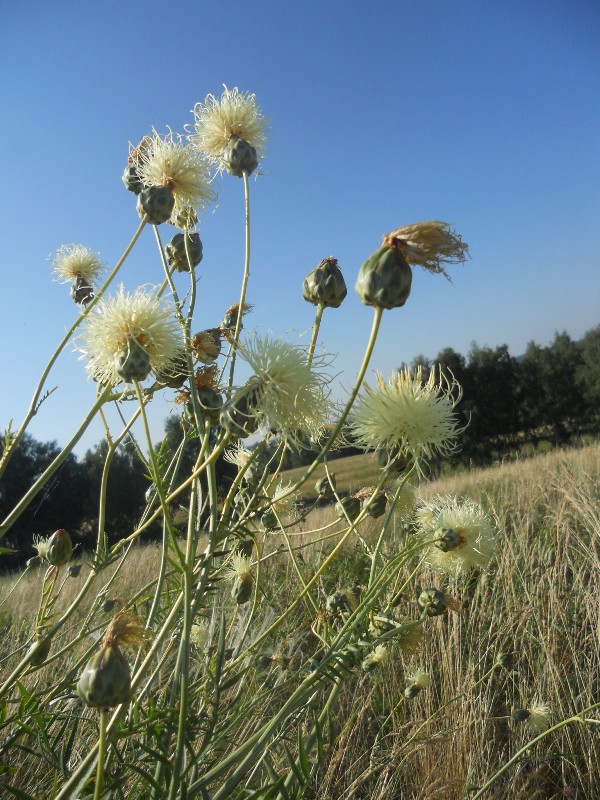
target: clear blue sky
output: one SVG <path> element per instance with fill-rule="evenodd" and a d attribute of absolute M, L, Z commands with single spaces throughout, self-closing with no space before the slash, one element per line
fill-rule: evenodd
<path fill-rule="evenodd" d="M 195 103 L 227 86 L 253 92 L 271 125 L 262 175 L 251 182 L 253 231 L 252 274 L 248 299 L 256 306 L 248 326 L 294 336 L 311 326 L 314 309 L 301 299 L 301 280 L 324 256 L 337 256 L 351 292 L 342 308 L 325 314 L 321 341 L 335 354 L 344 385 L 350 385 L 370 329 L 372 314 L 352 292 L 358 266 L 379 245 L 382 234 L 400 225 L 431 218 L 449 221 L 471 246 L 471 260 L 452 270 L 453 283 L 418 269 L 406 308 L 386 312 L 372 366 L 386 374 L 421 352 L 431 358 L 446 345 L 466 354 L 472 342 L 492 346 L 504 343 L 518 356 L 530 340 L 547 345 L 556 330 L 566 329 L 575 339 L 600 322 L 599 218 L 600 206 L 600 4 L 587 0 L 335 2 L 176 2 L 34 2 L 23 0 L 0 8 L 0 57 L 2 69 L 0 147 L 3 183 L 0 226 L 4 247 L 2 262 L 0 429 L 22 419 L 42 367 L 77 312 L 66 287 L 52 281 L 48 255 L 63 243 L 84 243 L 113 265 L 138 225 L 134 197 L 120 184 L 129 141 L 138 141 L 152 126 L 183 131 Z M 243 185 L 226 175 L 219 181 L 220 201 L 201 221 L 204 246 L 197 330 L 218 323 L 225 308 L 237 300 L 243 263 Z M 91 403 L 95 391 L 75 353 L 66 351 L 47 384 L 58 387 L 29 430 L 38 438 L 64 443 Z M 120 276 L 128 289 L 162 279 L 150 228 Z M 171 405 L 155 402 L 156 439 Z M 86 437 L 78 453 L 101 438 L 97 426 Z"/>

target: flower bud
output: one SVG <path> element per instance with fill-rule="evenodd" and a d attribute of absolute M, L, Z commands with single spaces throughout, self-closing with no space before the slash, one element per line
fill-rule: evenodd
<path fill-rule="evenodd" d="M 78 304 L 87 304 L 92 300 L 94 295 L 93 288 L 89 285 L 90 283 L 89 279 L 79 276 L 73 280 L 70 291 L 70 296 L 73 301 Z"/>
<path fill-rule="evenodd" d="M 349 518 L 352 522 L 360 515 L 360 500 L 352 496 L 342 498 L 339 502 L 336 503 L 335 508 L 337 516 L 340 519 Z"/>
<path fill-rule="evenodd" d="M 342 612 L 348 612 L 352 611 L 349 598 L 346 592 L 340 591 L 338 590 L 326 598 L 326 612 L 331 615 L 336 615 Z"/>
<path fill-rule="evenodd" d="M 245 172 L 249 176 L 258 165 L 258 158 L 256 149 L 244 139 L 234 135 L 227 144 L 223 152 L 222 160 L 228 172 L 233 175 L 241 178 Z"/>
<path fill-rule="evenodd" d="M 47 543 L 47 549 L 45 555 L 46 559 L 51 565 L 59 567 L 65 564 L 70 560 L 72 553 L 72 543 L 69 533 L 63 529 L 59 529 L 51 536 Z"/>
<path fill-rule="evenodd" d="M 438 616 L 444 614 L 449 607 L 448 598 L 444 593 L 434 588 L 430 588 L 422 591 L 419 595 L 417 601 L 420 608 L 429 616 Z"/>
<path fill-rule="evenodd" d="M 131 697 L 131 682 L 130 669 L 127 661 L 117 645 L 105 645 L 89 660 L 77 684 L 76 690 L 80 698 L 87 706 L 97 708 L 110 708 L 128 701 Z"/>
<path fill-rule="evenodd" d="M 445 553 L 455 549 L 461 545 L 462 540 L 458 532 L 452 529 L 442 529 L 435 535 L 434 545 L 440 550 Z"/>
<path fill-rule="evenodd" d="M 377 450 L 375 454 L 378 466 L 389 473 L 400 474 L 404 473 L 410 466 L 411 461 L 408 454 L 395 448 L 390 449 L 386 448 L 382 448 Z"/>
<path fill-rule="evenodd" d="M 276 514 L 273 510 L 268 510 L 262 514 L 261 519 L 261 523 L 266 530 L 275 530 L 278 526 L 278 522 Z"/>
<path fill-rule="evenodd" d="M 384 492 L 379 492 L 376 497 L 369 502 L 368 498 L 364 501 L 369 503 L 367 507 L 367 513 L 373 518 L 378 518 L 384 514 L 387 506 L 387 498 Z"/>
<path fill-rule="evenodd" d="M 36 667 L 41 666 L 46 660 L 50 651 L 52 642 L 51 638 L 45 638 L 37 637 L 29 649 L 28 653 L 29 655 L 29 664 Z"/>
<path fill-rule="evenodd" d="M 126 382 L 141 381 L 145 379 L 150 372 L 150 357 L 146 350 L 132 337 L 128 337 L 121 349 L 115 356 L 114 361 L 117 374 Z"/>
<path fill-rule="evenodd" d="M 25 569 L 27 570 L 32 569 L 39 566 L 43 563 L 43 559 L 41 555 L 37 555 L 27 560 Z"/>
<path fill-rule="evenodd" d="M 261 387 L 250 385 L 239 391 L 222 410 L 220 416 L 220 421 L 223 428 L 239 438 L 245 438 L 257 431 L 259 422 L 256 411 L 262 395 Z"/>
<path fill-rule="evenodd" d="M 228 308 L 224 315 L 220 325 L 221 329 L 231 332 L 233 334 L 237 325 L 240 310 L 240 306 L 237 302 Z M 250 304 L 245 303 L 242 310 L 242 319 L 245 314 L 251 311 L 252 307 Z M 240 330 L 242 329 L 243 325 L 240 325 Z"/>
<path fill-rule="evenodd" d="M 170 217 L 174 208 L 175 200 L 171 189 L 167 186 L 151 186 L 142 190 L 138 196 L 137 207 L 137 212 L 141 219 L 146 218 L 146 222 L 150 224 L 157 225 L 167 221 Z"/>
<path fill-rule="evenodd" d="M 203 255 L 203 248 L 199 233 L 178 233 L 167 244 L 165 249 L 168 263 L 179 272 L 190 272 L 190 262 L 193 269 L 202 261 Z M 187 251 L 186 248 L 186 236 L 187 238 Z"/>
<path fill-rule="evenodd" d="M 214 328 L 199 332 L 191 338 L 190 344 L 194 358 L 206 364 L 214 362 L 221 352 L 222 346 L 222 342 L 220 332 L 218 328 Z"/>
<path fill-rule="evenodd" d="M 113 611 L 120 602 L 116 599 L 107 599 L 102 603 L 101 610 L 105 613 L 109 613 Z"/>
<path fill-rule="evenodd" d="M 514 710 L 512 714 L 513 720 L 518 723 L 526 721 L 530 716 L 530 711 L 526 709 L 519 708 Z"/>
<path fill-rule="evenodd" d="M 325 259 L 304 279 L 302 290 L 304 299 L 314 305 L 335 308 L 339 307 L 347 294 L 347 288 L 341 271 L 335 258 L 331 257 Z"/>
<path fill-rule="evenodd" d="M 335 473 L 330 473 L 329 477 L 325 476 L 316 481 L 315 486 L 315 490 L 320 498 L 332 498 L 336 485 Z"/>
<path fill-rule="evenodd" d="M 74 564 L 76 565 L 71 565 L 68 570 L 68 572 L 69 576 L 74 578 L 78 577 L 81 571 L 82 565 L 80 564 Z"/>
<path fill-rule="evenodd" d="M 122 180 L 127 190 L 137 195 L 139 195 L 144 188 L 144 185 L 139 176 L 137 166 L 135 163 L 131 163 L 126 166 L 122 176 Z"/>
<path fill-rule="evenodd" d="M 514 653 L 510 652 L 500 652 L 496 657 L 495 664 L 502 667 L 506 669 L 510 669 L 513 665 L 514 659 Z"/>
<path fill-rule="evenodd" d="M 239 574 L 235 577 L 231 592 L 232 598 L 240 605 L 246 603 L 251 597 L 253 586 L 253 578 L 251 573 L 247 572 Z"/>
<path fill-rule="evenodd" d="M 383 246 L 370 256 L 360 268 L 355 286 L 355 290 L 363 304 L 386 309 L 390 309 L 403 306 L 408 298 L 410 293 L 412 280 L 412 271 L 399 249 L 393 246 Z"/>
<path fill-rule="evenodd" d="M 156 379 L 162 384 L 167 387 L 175 389 L 181 388 L 189 376 L 186 356 L 184 350 L 181 350 L 175 358 L 169 363 L 163 366 L 155 371 Z"/>
<path fill-rule="evenodd" d="M 200 387 L 197 391 L 199 405 L 203 415 L 212 425 L 216 424 L 219 420 L 220 413 L 223 406 L 223 396 L 215 390 L 209 387 Z"/>

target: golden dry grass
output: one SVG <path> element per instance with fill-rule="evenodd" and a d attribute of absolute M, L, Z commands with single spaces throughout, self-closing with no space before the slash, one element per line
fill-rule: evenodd
<path fill-rule="evenodd" d="M 460 612 L 428 620 L 426 641 L 418 656 L 405 656 L 392 647 L 390 660 L 380 672 L 363 676 L 340 695 L 334 716 L 341 724 L 329 760 L 306 797 L 321 800 L 372 798 L 376 800 L 465 800 L 532 737 L 526 725 L 513 722 L 511 712 L 538 699 L 550 707 L 555 723 L 600 700 L 600 597 L 596 589 L 600 567 L 600 445 L 576 451 L 558 452 L 485 470 L 477 470 L 419 487 L 422 498 L 455 493 L 481 502 L 498 526 L 498 553 L 488 573 L 473 581 L 463 579 L 444 582 L 434 574 L 420 573 L 419 582 L 446 589 L 461 602 Z M 559 729 L 534 746 L 484 795 L 487 800 L 556 800 L 564 797 L 597 800 L 600 783 L 600 746 L 597 723 L 578 723 Z M 280 537 L 267 534 L 260 542 L 265 559 L 261 577 L 266 620 L 270 609 L 282 609 L 299 593 L 298 571 L 306 581 L 337 540 L 332 505 L 313 510 L 306 521 L 290 531 L 289 542 L 295 547 L 296 565 L 280 553 L 287 543 Z M 31 634 L 42 575 L 26 574 L 3 607 L 4 671 L 15 661 Z M 145 584 L 151 585 L 158 572 L 159 549 L 151 545 L 135 547 L 108 596 L 126 602 Z M 355 538 L 319 583 L 320 602 L 335 588 L 360 583 L 364 560 L 361 542 Z M 313 613 L 308 605 L 291 620 L 289 630 L 297 632 L 276 646 L 296 657 L 295 666 L 307 657 L 306 634 Z M 332 464 L 340 488 L 352 491 L 377 479 L 366 472 L 366 456 Z M 432 687 L 409 702 L 402 697 L 407 673 L 418 665 L 432 676 Z M 65 657 L 34 673 L 38 687 L 58 671 L 64 674 L 70 663 Z M 400 523 L 384 547 L 384 555 L 394 553 L 412 535 Z M 415 617 L 414 595 L 409 590 L 396 610 L 397 616 Z M 514 660 L 510 669 L 495 669 L 485 678 L 499 652 L 513 652 Z M 79 579 L 67 578 L 59 602 L 69 604 L 85 571 Z M 15 575 L 0 578 L 0 602 L 15 583 Z M 370 521 L 359 531 L 368 542 L 376 535 L 378 522 Z M 98 611 L 93 620 L 99 631 L 111 616 Z M 24 785 L 35 786 L 34 769 L 24 769 Z M 274 700 L 266 700 L 260 716 L 269 718 Z M 74 628 L 88 611 L 89 602 L 72 622 Z M 80 652 L 92 644 L 95 633 L 81 644 Z M 409 574 L 398 575 L 398 584 Z"/>

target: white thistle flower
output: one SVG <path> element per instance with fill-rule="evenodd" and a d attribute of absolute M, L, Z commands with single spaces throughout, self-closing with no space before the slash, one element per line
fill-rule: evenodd
<path fill-rule="evenodd" d="M 328 392 L 325 387 L 329 382 L 329 376 L 311 367 L 308 363 L 305 349 L 267 335 L 263 338 L 257 334 L 240 346 L 240 354 L 251 367 L 254 373 L 248 384 L 257 390 L 256 414 L 259 425 L 268 427 L 294 446 L 301 446 L 304 441 L 317 441 L 324 430 L 328 408 Z M 245 386 L 241 391 L 247 391 Z"/>
<path fill-rule="evenodd" d="M 430 687 L 431 683 L 431 678 L 426 673 L 419 669 L 415 669 L 407 679 L 407 685 L 404 691 L 404 695 L 406 699 L 410 700 L 417 696 L 422 691 Z"/>
<path fill-rule="evenodd" d="M 374 650 L 367 654 L 363 660 L 361 666 L 363 670 L 368 671 L 375 669 L 386 662 L 388 660 L 389 654 L 388 650 L 385 646 L 380 644 L 375 647 Z"/>
<path fill-rule="evenodd" d="M 52 266 L 57 280 L 64 283 L 73 281 L 80 278 L 92 286 L 100 273 L 104 270 L 104 266 L 100 259 L 99 254 L 95 253 L 85 246 L 76 244 L 61 245 L 52 256 Z"/>
<path fill-rule="evenodd" d="M 267 122 L 258 108 L 254 94 L 240 92 L 237 87 L 231 90 L 224 86 L 224 92 L 219 100 L 210 93 L 206 98 L 204 103 L 197 103 L 193 110 L 195 118 L 195 133 L 190 138 L 193 145 L 203 154 L 206 159 L 220 171 L 228 168 L 223 156 L 230 141 L 236 138 L 243 139 L 255 149 L 259 159 L 264 156 L 265 132 Z"/>
<path fill-rule="evenodd" d="M 281 481 L 280 481 L 271 499 L 271 509 L 279 515 L 289 514 L 293 513 L 295 504 L 295 493 L 290 493 L 291 481 L 285 484 Z"/>
<path fill-rule="evenodd" d="M 423 690 L 429 688 L 431 684 L 431 680 L 430 676 L 420 669 L 416 668 L 410 675 L 407 680 L 407 684 L 415 686 L 420 690 Z"/>
<path fill-rule="evenodd" d="M 208 167 L 197 151 L 186 143 L 181 136 L 170 131 L 164 137 L 153 130 L 152 135 L 145 137 L 145 145 L 138 156 L 137 172 L 142 183 L 146 186 L 169 186 L 175 199 L 175 203 L 171 217 L 173 224 L 179 215 L 194 210 L 203 211 L 209 203 L 214 202 L 216 195 L 210 184 Z"/>
<path fill-rule="evenodd" d="M 551 725 L 551 710 L 549 706 L 540 702 L 538 699 L 535 699 L 532 704 L 528 709 L 529 715 L 527 719 L 527 723 L 531 731 L 536 734 L 542 733 L 544 731 Z"/>
<path fill-rule="evenodd" d="M 238 471 L 244 468 L 252 456 L 252 451 L 244 447 L 241 441 L 238 440 L 238 442 L 230 448 L 226 449 L 223 454 L 224 460 L 238 468 Z"/>
<path fill-rule="evenodd" d="M 351 428 L 357 442 L 364 447 L 376 450 L 386 449 L 395 453 L 409 455 L 418 463 L 421 458 L 431 458 L 436 452 L 446 456 L 457 448 L 455 440 L 464 428 L 459 428 L 457 416 L 454 410 L 462 395 L 461 388 L 454 378 L 450 380 L 441 373 L 438 382 L 433 369 L 427 381 L 423 382 L 421 367 L 413 375 L 408 367 L 392 375 L 387 385 L 380 374 L 376 375 L 377 387 L 372 388 L 366 384 L 351 414 Z"/>
<path fill-rule="evenodd" d="M 78 341 L 77 348 L 87 360 L 86 369 L 93 378 L 103 384 L 117 384 L 123 379 L 118 371 L 117 360 L 123 350 L 133 344 L 147 355 L 150 369 L 155 372 L 170 367 L 181 351 L 183 344 L 180 330 L 175 317 L 174 308 L 156 298 L 152 292 L 139 288 L 132 294 L 127 293 L 121 284 L 116 295 L 100 301 L 87 318 L 85 327 Z"/>
<path fill-rule="evenodd" d="M 471 501 L 461 501 L 456 498 L 445 498 L 437 497 L 431 502 L 423 504 L 417 515 L 419 523 L 419 535 L 423 540 L 434 541 L 427 553 L 427 561 L 432 568 L 448 574 L 466 573 L 473 568 L 483 569 L 487 566 L 495 550 L 495 532 L 488 517 L 478 503 Z"/>

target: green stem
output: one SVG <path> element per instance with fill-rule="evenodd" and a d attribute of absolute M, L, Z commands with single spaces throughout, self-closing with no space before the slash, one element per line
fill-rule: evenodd
<path fill-rule="evenodd" d="M 76 433 L 23 497 L 17 505 L 3 521 L 0 527 L 0 539 L 6 535 L 10 528 L 26 509 L 34 498 L 69 456 L 73 449 L 84 433 L 111 392 L 111 387 L 106 387 L 98 398 L 85 418 Z"/>
<path fill-rule="evenodd" d="M 102 797 L 104 785 L 104 770 L 107 745 L 106 727 L 107 721 L 107 713 L 106 709 L 99 709 L 99 718 L 98 759 L 96 776 L 93 800 L 98 800 Z"/>
<path fill-rule="evenodd" d="M 600 702 L 589 706 L 576 715 L 570 717 L 549 728 L 531 740 L 514 754 L 470 799 L 473 800 L 483 797 L 485 792 L 496 782 L 498 778 L 512 766 L 519 758 L 530 750 L 532 746 L 552 733 L 569 724 L 578 722 L 583 724 L 587 723 L 584 715 L 600 706 Z"/>
<path fill-rule="evenodd" d="M 247 287 L 250 275 L 250 204 L 248 175 L 245 171 L 243 174 L 244 188 L 245 212 L 245 253 L 244 268 L 239 305 L 234 335 L 232 343 L 230 371 L 229 378 L 229 387 L 233 386 L 233 381 L 239 336 L 242 328 L 242 320 L 246 295 Z"/>
<path fill-rule="evenodd" d="M 309 367 L 312 365 L 318 334 L 324 309 L 324 304 L 318 304 L 312 334 L 311 341 L 309 347 L 307 361 Z"/>
<path fill-rule="evenodd" d="M 378 333 L 384 308 L 375 306 L 372 328 L 361 366 L 357 375 L 354 386 L 336 425 L 318 455 L 302 476 L 282 495 L 282 499 L 298 490 L 314 472 L 320 464 L 338 436 L 359 392 L 371 358 Z"/>

